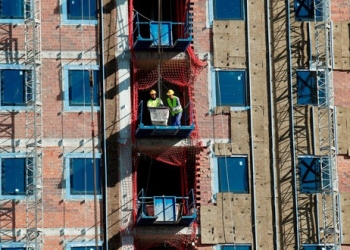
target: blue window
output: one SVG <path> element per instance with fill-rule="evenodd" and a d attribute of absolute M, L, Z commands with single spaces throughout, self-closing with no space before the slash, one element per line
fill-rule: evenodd
<path fill-rule="evenodd" d="M 71 190 L 71 194 L 75 195 L 84 194 L 94 194 L 94 179 L 93 158 L 70 158 L 70 171 L 71 173 L 70 178 Z M 100 194 L 100 182 L 99 169 L 100 159 L 96 159 L 96 176 L 97 194 Z"/>
<path fill-rule="evenodd" d="M 225 192 L 244 193 L 248 193 L 249 191 L 248 170 L 247 157 L 218 157 L 218 165 L 219 187 L 219 192 Z"/>
<path fill-rule="evenodd" d="M 251 246 L 250 245 L 240 244 L 237 244 L 233 245 L 222 245 L 220 246 L 220 250 L 251 250 Z"/>
<path fill-rule="evenodd" d="M 324 245 L 303 245 L 303 249 L 306 250 L 328 250 L 333 248 L 326 246 L 326 248 L 324 248 Z"/>
<path fill-rule="evenodd" d="M 97 249 L 95 245 L 96 244 L 94 244 L 87 242 L 67 242 L 65 249 L 68 250 L 94 250 L 99 249 L 97 250 L 102 250 L 102 242 L 100 241 L 99 240 L 98 245 L 99 245 Z"/>
<path fill-rule="evenodd" d="M 80 247 L 71 247 L 71 250 L 96 250 L 96 246 L 82 246 Z M 100 246 L 99 245 L 98 250 L 102 250 L 102 247 Z"/>
<path fill-rule="evenodd" d="M 322 19 L 322 0 L 296 0 L 294 1 L 294 5 L 295 19 L 298 21 L 310 21 L 314 20 L 321 21 Z M 316 18 L 315 17 L 315 5 L 317 5 L 316 17 Z"/>
<path fill-rule="evenodd" d="M 1 159 L 1 196 L 24 196 L 26 193 L 26 183 L 27 179 L 26 168 L 26 158 L 22 158 L 6 157 L 2 156 Z M 32 175 L 28 177 L 28 181 L 32 182 Z"/>
<path fill-rule="evenodd" d="M 93 19 L 97 19 L 97 14 L 96 1 L 94 0 L 68 0 L 67 3 L 67 7 L 68 19 L 75 19 L 81 20 L 79 19 L 86 20 Z"/>
<path fill-rule="evenodd" d="M 91 98 L 90 75 L 90 71 L 86 70 L 69 70 L 69 106 L 78 106 L 91 105 Z M 93 99 L 92 99 L 94 106 L 98 106 L 99 102 L 98 93 L 98 71 L 92 71 L 94 84 L 93 89 Z"/>
<path fill-rule="evenodd" d="M 64 24 L 70 24 L 74 25 L 78 24 L 89 25 L 96 25 L 97 23 L 97 9 L 96 0 L 62 0 L 62 4 L 61 8 L 62 12 L 62 20 Z"/>
<path fill-rule="evenodd" d="M 93 102 L 94 110 L 99 111 L 99 104 L 100 100 L 99 95 L 99 77 L 98 66 L 86 66 L 70 65 L 64 67 L 63 73 L 64 97 L 64 109 L 67 111 L 80 111 L 84 110 L 88 111 L 91 110 L 91 102 Z M 93 89 L 92 87 L 93 92 L 92 99 L 91 96 L 90 73 L 91 71 L 93 78 Z"/>
<path fill-rule="evenodd" d="M 297 104 L 300 105 L 316 105 L 320 102 L 321 104 L 325 102 L 326 100 L 326 88 L 322 91 L 321 87 L 318 91 L 318 85 L 317 81 L 321 81 L 325 76 L 324 72 L 320 71 L 317 75 L 316 71 L 315 71 L 300 70 L 296 72 L 297 80 Z"/>
<path fill-rule="evenodd" d="M 24 19 L 24 0 L 1 0 L 0 3 L 0 19 Z"/>
<path fill-rule="evenodd" d="M 297 104 L 301 105 L 316 104 L 317 104 L 317 82 L 316 71 L 298 71 L 296 72 L 297 78 Z"/>
<path fill-rule="evenodd" d="M 29 100 L 31 97 L 29 91 L 29 87 L 26 92 L 25 78 L 30 76 L 27 71 L 19 69 L 2 69 L 0 71 L 1 77 L 0 82 L 1 80 L 1 106 L 25 106 L 26 100 L 26 93 Z"/>
<path fill-rule="evenodd" d="M 322 178 L 321 175 L 321 164 L 323 164 L 323 169 L 327 169 L 329 166 L 329 162 L 328 158 L 323 158 L 311 156 L 303 156 L 298 158 L 299 168 L 300 191 L 303 193 L 318 193 L 322 191 L 321 180 L 323 177 L 323 185 L 325 186 L 330 184 L 329 175 L 329 171 L 324 171 Z"/>
<path fill-rule="evenodd" d="M 101 198 L 100 164 L 100 153 L 95 158 L 95 164 L 90 154 L 77 153 L 75 154 L 67 154 L 65 158 L 66 160 L 66 194 L 69 199 L 86 199 L 84 198 L 92 199 L 94 194 L 94 164 L 96 168 L 96 187 L 97 195 Z"/>
<path fill-rule="evenodd" d="M 247 105 L 247 93 L 246 70 L 236 70 L 234 71 L 216 71 L 216 106 L 225 106 L 238 107 Z"/>
<path fill-rule="evenodd" d="M 243 0 L 213 0 L 214 2 L 214 19 L 217 20 L 244 20 L 245 16 L 244 11 L 244 5 L 245 1 Z"/>
<path fill-rule="evenodd" d="M 24 250 L 27 248 L 23 247 L 0 247 L 0 249 L 5 250 Z"/>

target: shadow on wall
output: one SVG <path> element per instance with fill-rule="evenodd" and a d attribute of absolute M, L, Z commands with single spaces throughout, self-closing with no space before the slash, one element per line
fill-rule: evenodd
<path fill-rule="evenodd" d="M 16 232 L 15 215 L 15 208 L 16 204 L 17 204 L 15 200 L 7 200 L 5 201 L 1 201 L 0 206 L 0 232 L 1 242 L 4 243 L 9 242 L 13 242 L 18 236 Z"/>
<path fill-rule="evenodd" d="M 18 39 L 12 37 L 13 31 L 13 24 L 0 24 L 0 28 L 1 32 L 0 37 L 0 49 L 5 56 L 4 58 L 0 60 L 0 64 L 1 63 L 11 64 L 18 63 L 19 58 L 18 51 Z"/>

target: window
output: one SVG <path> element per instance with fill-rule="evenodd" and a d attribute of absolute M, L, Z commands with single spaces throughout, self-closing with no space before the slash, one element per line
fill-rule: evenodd
<path fill-rule="evenodd" d="M 99 247 L 97 249 L 94 243 L 84 242 L 67 242 L 65 249 L 68 250 L 94 250 L 99 249 L 97 250 L 102 250 L 102 243 L 100 240 L 98 243 Z"/>
<path fill-rule="evenodd" d="M 62 3 L 62 17 L 64 23 L 69 24 L 93 24 L 93 25 L 97 24 L 97 10 L 96 1 L 94 0 L 63 0 Z"/>
<path fill-rule="evenodd" d="M 95 109 L 99 110 L 99 76 L 97 66 L 89 69 L 85 67 L 79 66 L 65 66 L 63 75 L 65 92 L 64 90 L 64 107 L 66 111 L 72 111 L 91 110 L 91 103 L 93 100 L 93 105 Z M 90 72 L 91 71 L 93 75 L 93 97 L 91 101 L 90 73 Z"/>
<path fill-rule="evenodd" d="M 89 198 L 93 198 L 94 192 L 94 164 L 93 159 L 91 155 L 81 154 L 70 154 L 66 156 L 66 194 L 68 198 L 74 199 Z M 101 196 L 100 173 L 100 153 L 95 159 L 96 173 L 96 181 L 97 195 Z"/>
<path fill-rule="evenodd" d="M 216 106 L 225 106 L 238 107 L 247 105 L 247 92 L 246 71 L 244 70 L 226 71 L 222 71 L 218 70 L 215 77 L 216 79 L 216 89 L 215 87 L 216 95 Z"/>
<path fill-rule="evenodd" d="M 325 249 L 324 245 L 305 245 L 307 244 L 303 245 L 303 249 L 306 250 L 329 250 L 333 248 L 330 247 L 326 247 Z"/>
<path fill-rule="evenodd" d="M 11 154 L 6 156 L 2 155 L 0 156 L 1 162 L 1 197 L 15 197 L 17 198 L 26 195 L 26 185 L 27 180 L 26 165 L 26 157 L 20 157 Z M 32 182 L 32 174 L 28 178 L 28 182 Z M 32 161 L 31 159 L 28 160 Z"/>
<path fill-rule="evenodd" d="M 316 104 L 317 104 L 318 100 L 317 99 L 317 82 L 316 71 L 298 71 L 296 72 L 297 76 L 297 104 L 301 105 Z"/>
<path fill-rule="evenodd" d="M 312 156 L 303 156 L 298 159 L 299 170 L 300 190 L 303 193 L 318 193 L 322 191 L 321 180 L 321 163 L 324 170 L 329 169 L 329 162 L 328 158 L 322 157 L 324 158 Z M 322 176 L 323 180 L 323 186 L 325 187 L 331 183 L 329 179 L 329 171 L 324 171 Z"/>
<path fill-rule="evenodd" d="M 299 70 L 296 72 L 297 80 L 297 105 L 307 105 L 311 104 L 312 105 L 325 104 L 327 100 L 326 99 L 326 91 L 327 91 L 325 87 L 321 88 L 320 85 L 318 91 L 318 81 L 324 81 L 325 75 L 323 71 L 319 71 L 316 75 L 316 71 L 303 70 Z"/>
<path fill-rule="evenodd" d="M 23 247 L 0 247 L 0 249 L 5 250 L 24 250 L 27 248 Z"/>
<path fill-rule="evenodd" d="M 0 23 L 10 23 L 23 22 L 24 20 L 24 0 L 1 0 L 0 3 Z"/>
<path fill-rule="evenodd" d="M 245 1 L 243 0 L 213 0 L 214 2 L 214 19 L 217 20 L 244 20 L 245 16 L 244 11 L 244 5 Z"/>
<path fill-rule="evenodd" d="M 240 244 L 236 244 L 234 245 L 222 245 L 218 248 L 220 248 L 220 250 L 251 250 L 251 246 L 250 245 Z"/>
<path fill-rule="evenodd" d="M 31 94 L 28 87 L 26 90 L 25 78 L 30 76 L 26 70 L 20 69 L 0 69 L 1 94 L 0 96 L 1 100 L 0 101 L 1 109 L 20 109 L 20 106 L 25 107 L 26 103 L 26 99 L 31 99 Z"/>
<path fill-rule="evenodd" d="M 218 170 L 219 192 L 249 193 L 248 180 L 248 172 L 247 157 L 218 157 Z"/>
<path fill-rule="evenodd" d="M 322 4 L 322 0 L 296 0 L 294 1 L 294 5 L 295 19 L 298 21 L 311 21 L 315 19 L 315 7 L 313 6 L 317 5 L 316 18 L 317 21 L 322 21 L 322 11 L 321 11 L 323 7 Z M 313 2 L 316 1 L 315 3 Z"/>
<path fill-rule="evenodd" d="M 96 250 L 96 247 L 94 246 L 83 246 L 79 247 L 71 247 L 71 250 Z M 102 247 L 99 246 L 98 249 L 101 250 L 102 250 Z"/>

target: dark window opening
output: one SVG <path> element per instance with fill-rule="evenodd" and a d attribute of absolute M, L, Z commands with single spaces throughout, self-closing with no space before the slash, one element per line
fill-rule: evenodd
<path fill-rule="evenodd" d="M 137 178 L 138 193 L 143 188 L 147 197 L 154 196 L 181 196 L 181 184 L 180 167 L 171 165 L 164 163 L 158 161 L 146 155 L 142 155 L 139 162 L 138 167 L 137 174 Z"/>
<path fill-rule="evenodd" d="M 157 160 L 145 154 L 141 154 L 139 160 L 137 168 L 137 186 L 138 194 L 143 188 L 145 196 L 149 197 L 156 196 L 176 196 L 180 197 L 183 196 L 182 191 L 182 187 L 183 183 L 188 182 L 188 188 L 190 189 L 194 187 L 195 159 L 191 159 L 195 157 L 188 156 L 186 163 L 186 173 L 187 179 L 183 180 L 181 177 L 181 166 L 174 166 Z"/>

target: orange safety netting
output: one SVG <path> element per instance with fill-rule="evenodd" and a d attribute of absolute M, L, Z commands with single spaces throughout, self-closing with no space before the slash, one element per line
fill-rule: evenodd
<path fill-rule="evenodd" d="M 182 192 L 183 196 L 189 192 L 189 181 L 196 192 L 195 180 L 188 180 L 187 171 L 191 171 L 195 172 L 199 163 L 199 154 L 202 148 L 199 138 L 198 129 L 196 125 L 196 115 L 193 94 L 194 85 L 197 77 L 202 69 L 206 66 L 206 62 L 199 60 L 195 54 L 193 48 L 189 45 L 184 53 L 174 53 L 166 55 L 161 54 L 156 50 L 152 53 L 148 53 L 148 59 L 144 55 L 136 54 L 133 48 L 133 42 L 134 27 L 133 23 L 134 13 L 134 0 L 129 0 L 129 42 L 131 54 L 132 109 L 132 131 L 136 131 L 138 119 L 140 113 L 139 108 L 140 98 L 139 96 L 142 91 L 148 91 L 152 88 L 157 89 L 156 86 L 160 84 L 162 89 L 166 90 L 174 87 L 178 90 L 176 94 L 180 97 L 181 103 L 183 107 L 188 106 L 190 117 L 190 124 L 194 124 L 195 127 L 190 136 L 189 146 L 139 145 L 135 146 L 133 159 L 134 171 L 133 175 L 134 205 L 134 221 L 136 221 L 137 211 L 137 180 L 138 154 L 141 153 L 145 154 L 160 162 L 181 168 L 181 174 Z M 190 244 L 194 240 L 197 228 L 195 221 L 191 226 L 191 231 L 187 234 L 176 234 L 167 240 L 168 244 L 178 249 L 183 249 L 185 245 Z M 177 20 L 182 21 L 186 20 L 186 14 L 189 4 L 189 0 L 177 2 L 178 8 L 185 10 L 178 13 Z M 135 136 L 132 142 L 136 142 Z M 193 178 L 198 175 L 193 174 Z M 156 94 L 162 95 L 161 92 Z"/>

